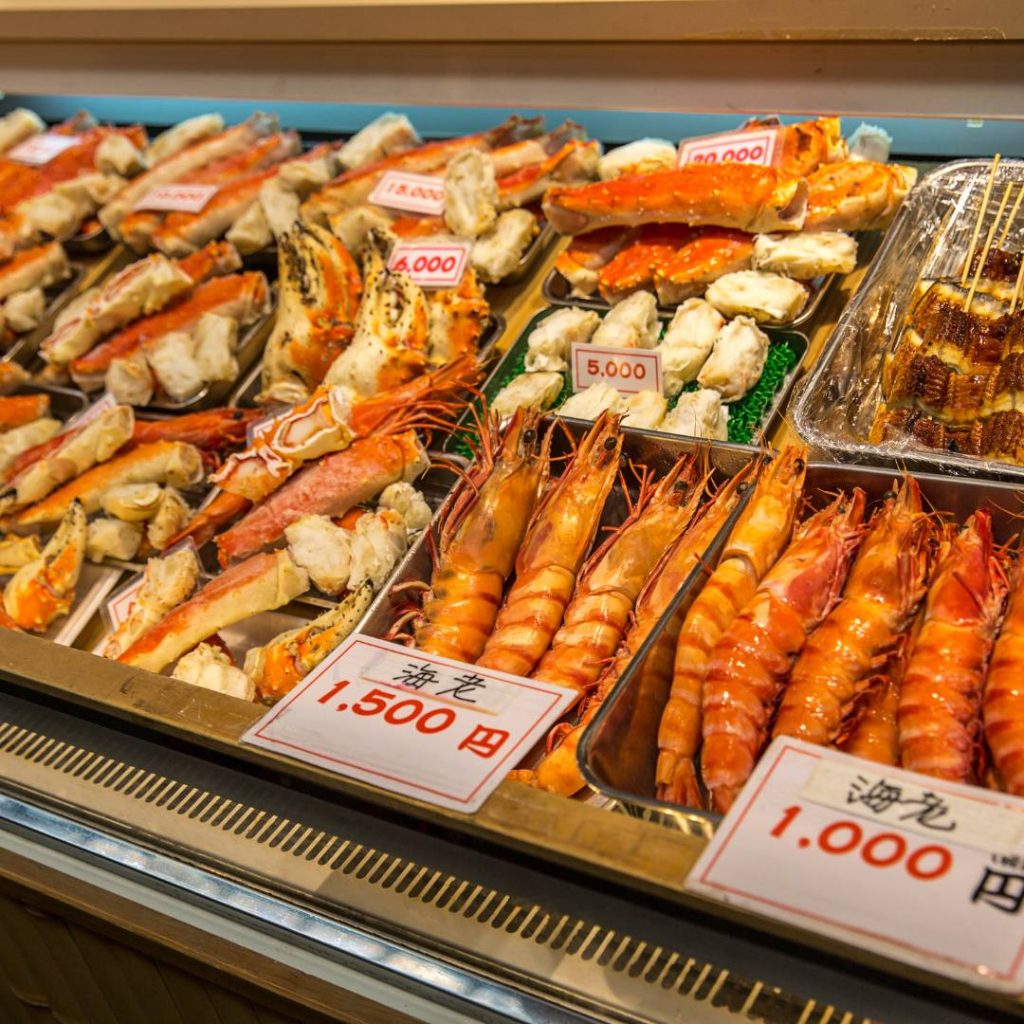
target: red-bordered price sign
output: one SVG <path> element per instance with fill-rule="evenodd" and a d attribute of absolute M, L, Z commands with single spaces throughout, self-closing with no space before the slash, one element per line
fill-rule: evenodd
<path fill-rule="evenodd" d="M 456 288 L 463 277 L 469 259 L 470 245 L 464 242 L 446 243 L 400 243 L 394 246 L 388 261 L 388 270 L 405 273 L 421 288 Z"/>
<path fill-rule="evenodd" d="M 128 619 L 134 609 L 138 593 L 144 582 L 144 575 L 140 574 L 108 600 L 106 607 L 111 628 L 115 629 Z"/>
<path fill-rule="evenodd" d="M 354 635 L 242 737 L 244 741 L 392 791 L 463 812 L 474 812 L 555 721 L 577 699 L 573 691 L 555 685 L 483 669 L 366 636 Z"/>
<path fill-rule="evenodd" d="M 217 192 L 219 187 L 212 185 L 189 184 L 170 184 L 153 188 L 135 203 L 134 210 L 169 211 L 196 213 L 201 212 Z"/>
<path fill-rule="evenodd" d="M 27 139 L 7 151 L 5 157 L 27 165 L 40 166 L 48 163 L 58 155 L 68 149 L 80 143 L 79 135 L 64 135 L 46 132 L 38 134 Z"/>
<path fill-rule="evenodd" d="M 983 987 L 1018 993 L 1024 989 L 1024 801 L 984 789 L 954 784 L 875 764 L 792 739 L 775 739 L 689 876 L 686 888 Z"/>
<path fill-rule="evenodd" d="M 772 127 L 718 134 L 684 140 L 679 146 L 678 166 L 694 163 L 714 164 L 721 163 L 736 163 L 770 166 L 774 163 L 779 130 Z"/>
<path fill-rule="evenodd" d="M 661 355 L 657 350 L 645 349 L 630 349 L 608 346 L 600 346 L 587 343 L 573 343 L 571 347 L 573 390 L 579 392 L 596 383 L 605 383 L 624 393 L 632 393 L 649 390 L 662 391 Z"/>
<path fill-rule="evenodd" d="M 395 171 L 388 171 L 383 175 L 369 196 L 369 203 L 400 210 L 431 216 L 439 216 L 443 214 L 445 205 L 445 193 L 443 179 L 439 177 Z"/>

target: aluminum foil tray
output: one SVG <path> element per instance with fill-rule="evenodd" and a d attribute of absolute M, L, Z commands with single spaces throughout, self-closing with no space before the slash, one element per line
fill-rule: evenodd
<path fill-rule="evenodd" d="M 644 645 L 616 685 L 579 743 L 578 760 L 585 779 L 613 810 L 671 827 L 694 836 L 711 837 L 721 816 L 701 809 L 685 808 L 656 799 L 654 786 L 658 727 L 669 693 L 671 678 L 654 678 L 642 672 L 653 645 L 671 622 L 677 609 L 687 610 L 700 591 L 707 575 L 701 567 L 693 572 Z M 1005 542 L 1020 531 L 1014 512 L 1023 494 L 1014 485 L 928 474 L 915 474 L 926 505 L 953 515 L 960 523 L 978 508 L 991 509 L 997 541 Z M 818 463 L 808 465 L 805 492 L 813 507 L 822 507 L 833 499 L 837 490 L 858 486 L 865 490 L 871 506 L 892 488 L 896 473 L 891 469 Z M 705 560 L 714 565 L 720 554 L 729 530 L 723 529 Z"/>
<path fill-rule="evenodd" d="M 925 447 L 908 438 L 873 445 L 867 438 L 881 400 L 881 375 L 884 358 L 898 339 L 903 319 L 916 294 L 919 281 L 959 276 L 970 247 L 975 222 L 991 167 L 989 160 L 964 160 L 943 165 L 925 176 L 904 202 L 875 257 L 872 268 L 843 314 L 793 407 L 794 426 L 799 434 L 816 451 L 841 461 L 898 463 L 925 471 L 1024 479 L 1024 467 Z M 1009 182 L 1024 183 L 1024 160 L 1007 160 L 1000 163 L 980 235 L 980 248 L 999 207 L 999 200 Z M 1017 218 L 1005 246 L 1018 251 L 1024 248 L 1024 218 Z"/>

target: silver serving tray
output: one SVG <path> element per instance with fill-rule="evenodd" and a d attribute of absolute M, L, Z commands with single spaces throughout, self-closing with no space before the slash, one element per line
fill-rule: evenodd
<path fill-rule="evenodd" d="M 601 312 L 607 311 L 613 307 L 599 295 L 578 298 L 571 295 L 571 285 L 557 268 L 552 268 L 543 282 L 542 291 L 544 298 L 553 305 L 568 306 L 576 306 Z M 810 292 L 807 302 L 797 317 L 791 321 L 783 324 L 763 324 L 761 329 L 790 330 L 801 327 L 814 317 L 819 309 L 824 298 L 838 275 L 830 274 L 804 282 Z M 673 316 L 678 306 L 663 305 L 658 304 L 659 315 Z"/>
<path fill-rule="evenodd" d="M 608 802 L 610 809 L 680 830 L 694 836 L 711 837 L 722 816 L 702 809 L 681 807 L 655 798 L 654 773 L 658 750 L 657 733 L 672 679 L 659 680 L 658 692 L 649 689 L 644 695 L 656 713 L 646 720 L 634 715 L 643 665 L 656 637 L 668 627 L 676 610 L 686 611 L 702 588 L 706 575 L 701 567 L 691 574 L 672 606 L 668 608 L 647 643 L 626 670 L 581 739 L 577 753 L 579 765 L 587 783 Z M 1020 507 L 1021 491 L 1011 484 L 961 479 L 932 474 L 915 474 L 926 505 L 953 516 L 960 523 L 980 507 L 991 510 L 996 540 L 1004 543 L 1020 532 L 1014 509 Z M 870 507 L 892 488 L 897 474 L 891 469 L 818 463 L 808 465 L 805 493 L 813 507 L 822 507 L 833 499 L 837 490 L 860 487 L 867 492 Z M 728 527 L 720 534 L 705 560 L 715 565 L 728 535 Z"/>
<path fill-rule="evenodd" d="M 807 336 L 799 332 L 772 328 L 766 331 L 771 341 L 786 343 L 795 353 L 796 361 L 782 382 L 756 428 L 765 435 L 783 411 L 803 366 L 809 344 Z M 517 365 L 521 364 L 527 349 L 529 337 L 542 321 L 562 307 L 553 306 L 536 314 L 525 327 L 515 342 L 505 351 L 484 383 L 481 392 L 488 403 L 494 399 L 504 384 L 510 380 Z M 475 424 L 468 414 L 461 417 L 453 437 L 457 437 L 460 431 L 471 429 L 475 430 Z M 663 437 L 677 438 L 684 436 L 654 429 L 642 432 Z M 659 311 L 659 318 L 664 325 L 671 319 L 672 313 Z M 607 307 L 603 307 L 602 312 L 607 312 Z"/>
<path fill-rule="evenodd" d="M 801 438 L 817 452 L 840 461 L 899 464 L 925 471 L 1024 479 L 1024 468 L 1003 462 L 923 447 L 908 437 L 874 445 L 868 441 L 869 431 L 881 400 L 881 375 L 884 357 L 896 341 L 920 279 L 958 278 L 969 249 L 976 217 L 992 163 L 988 160 L 962 160 L 940 166 L 923 178 L 904 201 L 875 258 L 870 271 L 844 312 L 793 406 L 794 425 Z M 980 250 L 1007 183 L 1024 183 L 1024 160 L 1004 160 L 999 166 L 978 244 Z M 1019 251 L 1024 245 L 1024 219 L 1018 217 L 1006 245 Z"/>

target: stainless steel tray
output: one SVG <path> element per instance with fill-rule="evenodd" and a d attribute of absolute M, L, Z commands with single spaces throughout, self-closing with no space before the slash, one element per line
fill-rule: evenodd
<path fill-rule="evenodd" d="M 47 303 L 41 323 L 33 330 L 16 338 L 7 350 L 0 355 L 0 360 L 13 360 L 27 367 L 37 352 L 40 344 L 51 332 L 54 321 L 59 313 L 78 295 L 86 273 L 85 268 L 81 263 L 71 262 L 71 273 L 68 278 L 46 290 Z"/>
<path fill-rule="evenodd" d="M 867 438 L 881 399 L 881 374 L 884 357 L 896 340 L 920 279 L 958 277 L 970 246 L 972 231 L 992 162 L 985 160 L 964 160 L 942 165 L 924 177 L 903 203 L 856 295 L 846 308 L 793 407 L 794 428 L 815 451 L 841 461 L 894 462 L 925 471 L 1024 479 L 1024 467 L 923 447 L 906 438 L 873 445 Z M 1000 162 L 978 246 L 982 245 L 1007 183 L 1024 183 L 1024 159 Z M 1008 246 L 1019 251 L 1024 245 L 1024 218 L 1018 218 L 1008 236 Z"/>
<path fill-rule="evenodd" d="M 74 256 L 90 256 L 106 252 L 116 244 L 113 239 L 102 225 L 98 225 L 87 231 L 79 231 L 64 242 L 64 247 L 68 254 Z"/>
<path fill-rule="evenodd" d="M 648 688 L 643 694 L 647 717 L 637 714 L 641 671 L 653 640 L 669 626 L 677 609 L 685 612 L 698 594 L 706 577 L 702 568 L 693 572 L 674 602 L 662 618 L 649 641 L 629 666 L 581 739 L 578 749 L 579 766 L 587 783 L 608 800 L 611 809 L 680 830 L 694 836 L 710 838 L 722 816 L 700 809 L 684 808 L 655 798 L 654 773 L 658 750 L 657 731 L 668 696 L 671 679 L 658 680 L 657 693 Z M 952 514 L 959 523 L 980 507 L 992 511 L 996 540 L 1004 543 L 1020 531 L 1014 511 L 1022 493 L 1011 484 L 953 478 L 934 474 L 915 474 L 927 506 Z M 897 473 L 890 469 L 821 463 L 808 465 L 805 493 L 813 507 L 822 507 L 834 497 L 836 490 L 862 487 L 873 505 L 892 487 Z M 724 529 L 707 557 L 708 564 L 716 563 L 728 534 Z"/>
<path fill-rule="evenodd" d="M 766 434 L 784 408 L 802 368 L 809 344 L 807 336 L 799 332 L 772 328 L 766 332 L 772 344 L 785 344 L 794 352 L 795 361 L 758 422 L 757 428 L 761 433 Z M 493 400 L 504 385 L 523 372 L 522 367 L 530 335 L 544 319 L 553 314 L 561 307 L 550 307 L 537 314 L 531 319 L 517 339 L 503 354 L 480 390 L 488 403 Z M 449 447 L 459 451 L 458 439 L 460 432 L 476 428 L 468 415 L 461 418 Z M 654 429 L 648 433 L 664 437 L 677 437 L 682 436 Z M 659 317 L 664 325 L 671 317 L 671 313 L 659 312 Z M 607 312 L 607 307 L 603 307 L 602 312 Z"/>
<path fill-rule="evenodd" d="M 251 408 L 257 407 L 256 397 L 262 389 L 261 381 L 262 361 L 260 361 L 244 375 L 240 376 L 239 382 L 227 397 L 227 404 L 232 407 Z M 504 334 L 506 321 L 502 315 L 492 311 L 488 316 L 480 340 L 478 355 L 482 363 L 486 364 L 493 356 L 496 344 Z"/>
<path fill-rule="evenodd" d="M 543 282 L 542 293 L 546 300 L 555 305 L 576 306 L 601 312 L 609 310 L 611 305 L 598 295 L 582 298 L 572 297 L 570 284 L 557 268 L 552 268 Z M 798 316 L 788 323 L 776 325 L 761 325 L 773 330 L 790 330 L 801 327 L 815 316 L 826 294 L 834 281 L 840 275 L 830 274 L 804 282 L 811 291 L 806 304 Z M 677 306 L 659 305 L 659 315 L 673 316 Z"/>

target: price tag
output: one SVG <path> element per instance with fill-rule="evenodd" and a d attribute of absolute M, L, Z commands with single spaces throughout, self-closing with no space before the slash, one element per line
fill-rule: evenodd
<path fill-rule="evenodd" d="M 76 135 L 64 135 L 46 132 L 31 137 L 8 150 L 5 156 L 18 162 L 35 166 L 47 164 L 60 153 L 80 143 L 80 137 Z"/>
<path fill-rule="evenodd" d="M 694 163 L 712 164 L 723 163 L 735 163 L 771 166 L 774 160 L 779 128 L 767 126 L 759 129 L 723 133 L 684 140 L 679 147 L 678 166 Z"/>
<path fill-rule="evenodd" d="M 72 429 L 81 429 L 118 404 L 114 396 L 108 391 L 104 391 L 103 395 L 92 403 L 79 413 L 69 419 L 59 433 L 64 433 Z"/>
<path fill-rule="evenodd" d="M 600 346 L 587 343 L 572 343 L 571 348 L 573 391 L 579 392 L 596 383 L 606 383 L 625 393 L 633 393 L 647 390 L 662 391 L 661 353 L 654 349 L 628 349 L 610 346 Z"/>
<path fill-rule="evenodd" d="M 133 210 L 170 211 L 197 213 L 203 210 L 210 200 L 219 191 L 216 185 L 189 184 L 169 184 L 151 189 L 135 203 Z"/>
<path fill-rule="evenodd" d="M 979 986 L 1016 993 L 1024 989 L 1024 801 L 984 789 L 958 785 L 875 764 L 789 738 L 775 739 L 687 879 L 689 890 L 789 922 Z"/>
<path fill-rule="evenodd" d="M 369 196 L 369 203 L 400 210 L 431 216 L 439 216 L 443 214 L 445 205 L 445 193 L 443 179 L 437 176 L 414 174 L 396 171 L 389 171 L 384 174 Z"/>
<path fill-rule="evenodd" d="M 456 288 L 464 275 L 470 252 L 470 244 L 465 242 L 424 244 L 400 243 L 394 246 L 388 261 L 388 270 L 407 273 L 414 283 L 423 288 Z"/>
<path fill-rule="evenodd" d="M 541 681 L 525 679 L 431 655 L 357 633 L 348 640 L 242 737 L 244 741 L 395 792 L 466 813 L 475 811 L 577 696 L 570 690 Z"/>
<path fill-rule="evenodd" d="M 138 593 L 144 583 L 144 576 L 139 574 L 108 601 L 106 607 L 112 630 L 116 629 L 129 618 L 134 608 Z"/>

